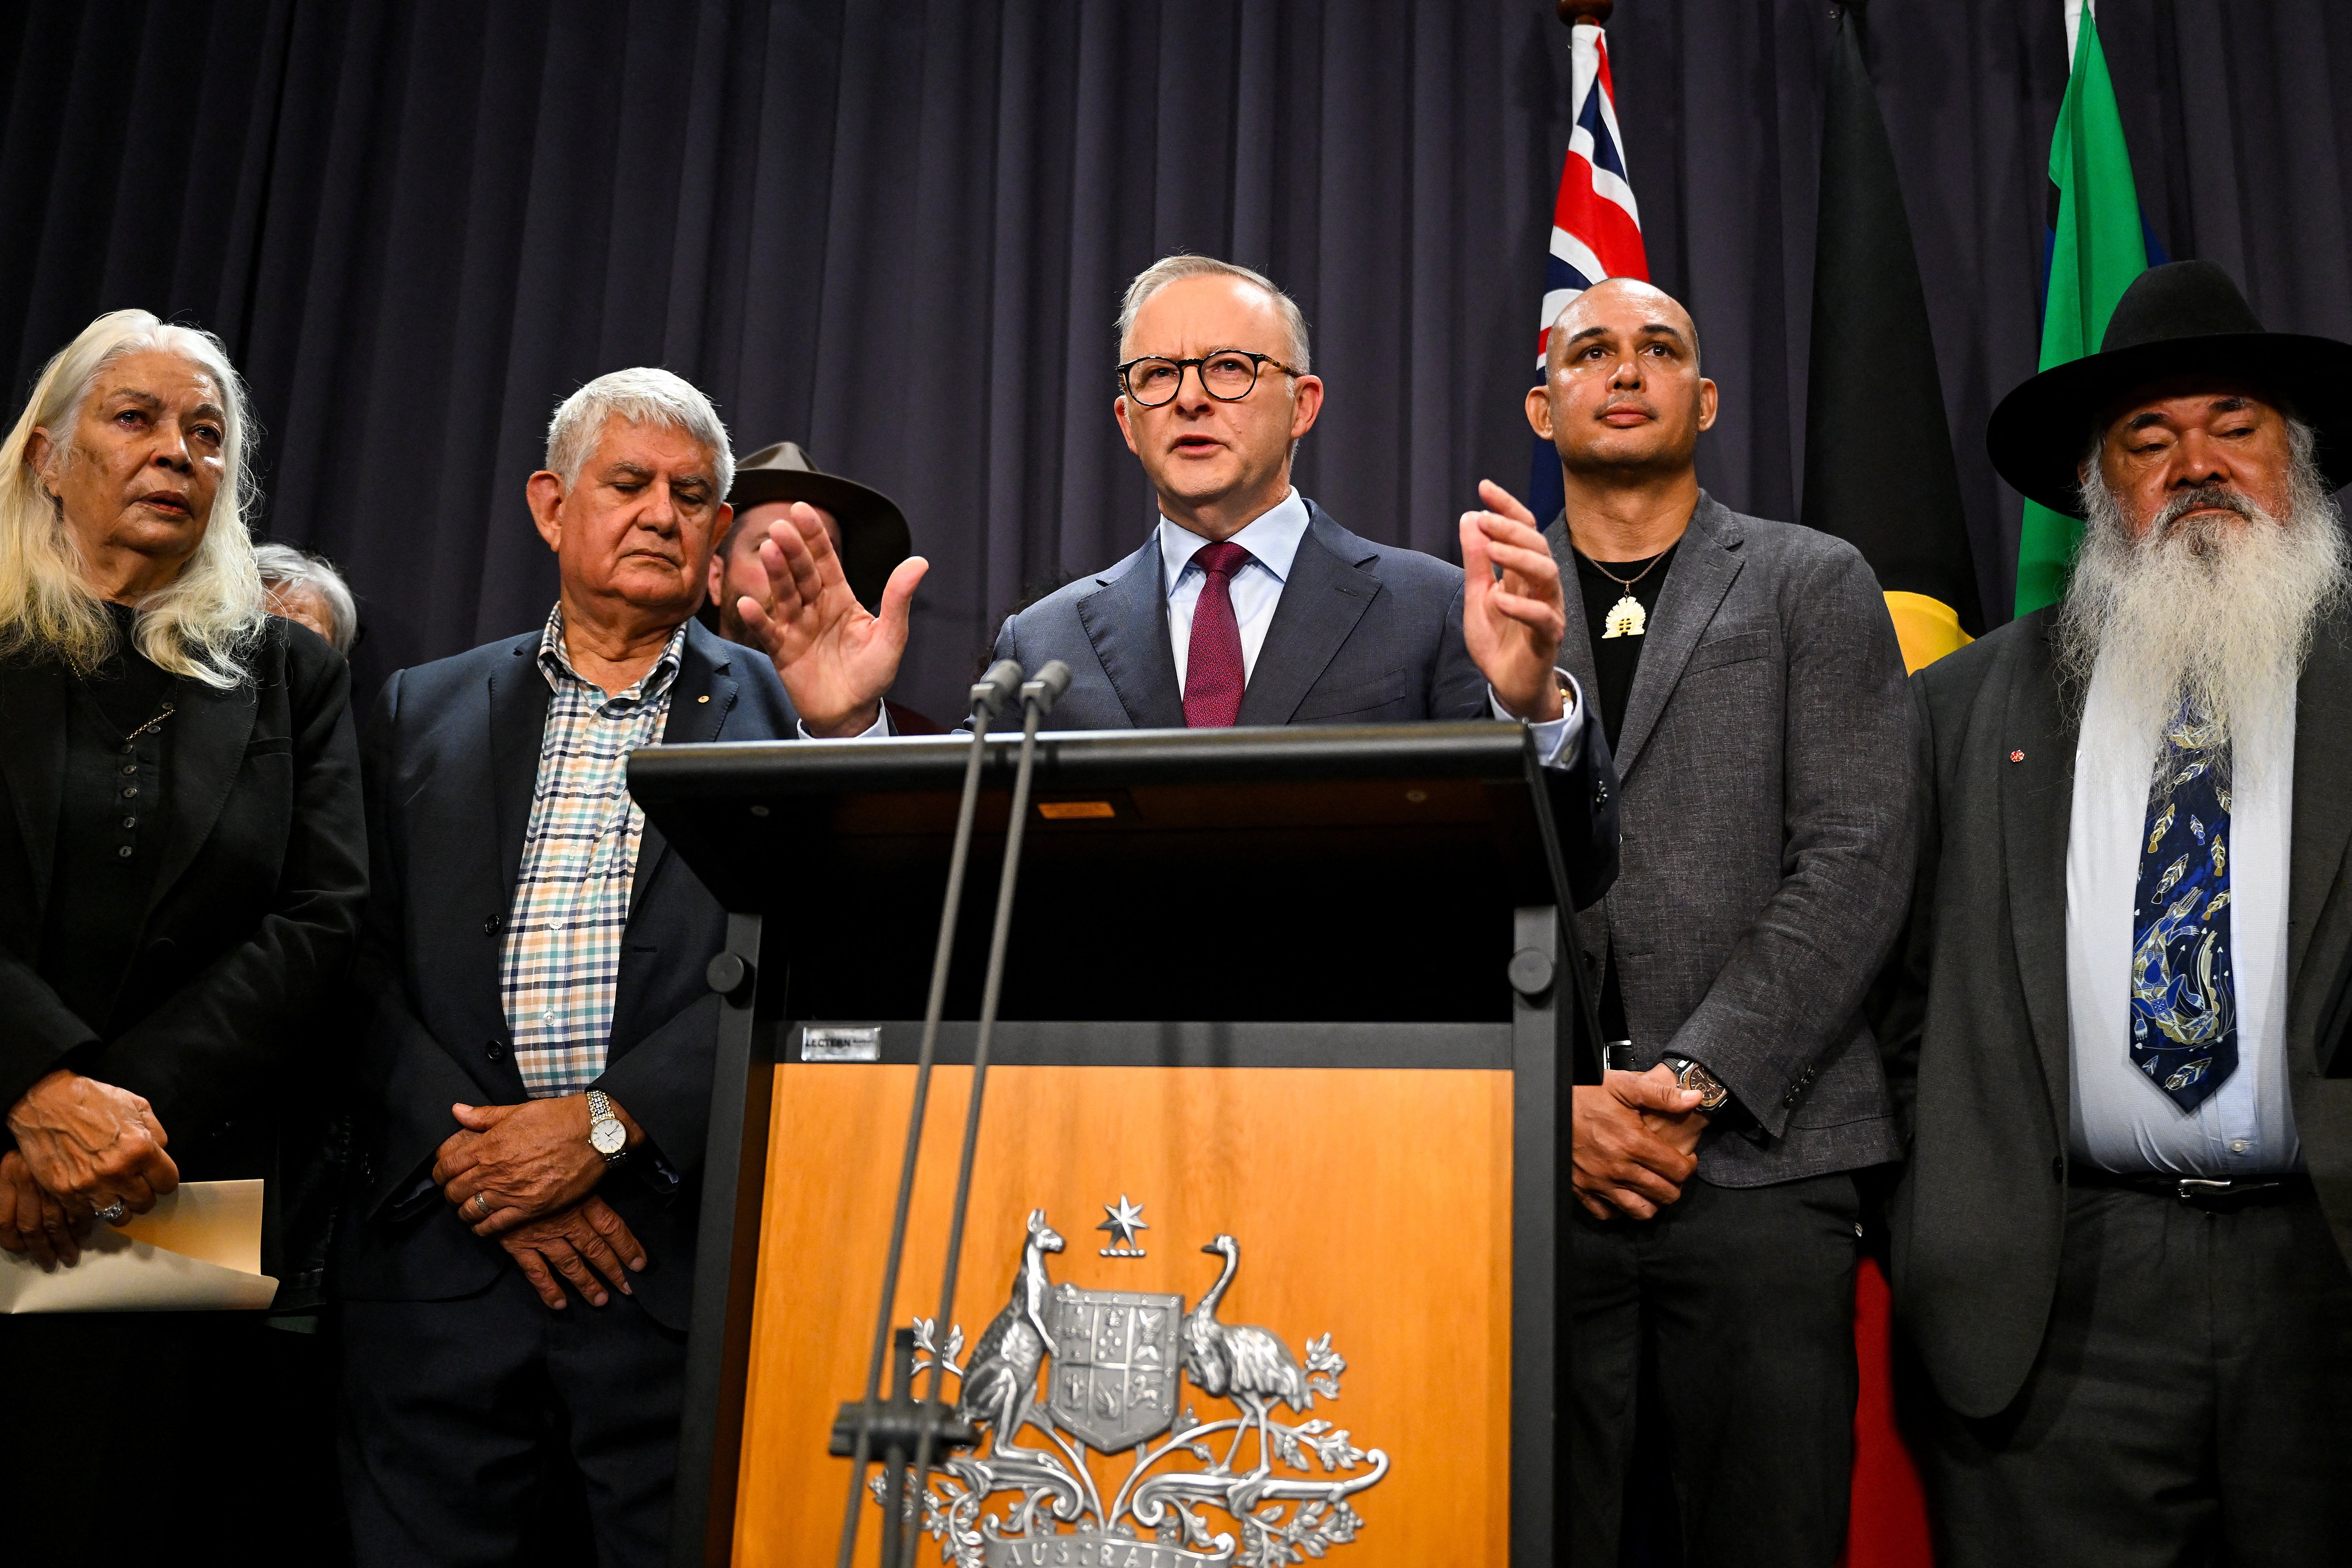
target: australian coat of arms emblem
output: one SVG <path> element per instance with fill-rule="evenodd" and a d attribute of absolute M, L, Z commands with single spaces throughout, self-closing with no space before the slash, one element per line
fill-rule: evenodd
<path fill-rule="evenodd" d="M 1311 1411 L 1339 1398 L 1345 1363 L 1326 1335 L 1305 1342 L 1303 1357 L 1269 1328 L 1223 1322 L 1219 1308 L 1240 1267 L 1240 1244 L 1221 1234 L 1200 1249 L 1223 1260 L 1214 1281 L 1189 1312 L 1180 1293 L 1081 1289 L 1050 1281 L 1045 1259 L 1066 1247 L 1040 1208 L 1031 1214 L 1010 1300 L 961 1363 L 962 1331 L 916 1321 L 917 1371 L 939 1363 L 958 1380 L 957 1414 L 983 1431 L 982 1447 L 945 1458 L 930 1487 L 906 1498 L 907 1518 L 939 1542 L 941 1561 L 963 1568 L 1258 1568 L 1322 1558 L 1364 1526 L 1350 1500 L 1387 1474 L 1388 1456 L 1355 1447 L 1348 1431 Z M 1133 1245 L 1139 1210 L 1121 1196 L 1106 1257 L 1142 1258 Z M 1130 1469 L 1107 1500 L 1085 1451 L 1130 1458 Z M 1231 1406 L 1195 1410 L 1193 1394 Z M 886 1492 L 878 1476 L 869 1482 L 877 1501 Z"/>

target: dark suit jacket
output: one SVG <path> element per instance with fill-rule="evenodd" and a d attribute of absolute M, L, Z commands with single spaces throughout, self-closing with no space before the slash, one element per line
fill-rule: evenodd
<path fill-rule="evenodd" d="M 1244 696 L 1236 723 L 1246 726 L 1321 722 L 1360 724 L 1492 718 L 1486 681 L 1467 651 L 1464 637 L 1464 574 L 1460 568 L 1416 552 L 1372 543 L 1347 531 L 1308 500 L 1309 528 L 1303 536 Z M 1054 730 L 1182 729 L 1186 724 L 1170 638 L 1157 531 L 1142 548 L 1100 574 L 1078 578 L 1004 621 L 991 657 L 1015 659 L 1031 671 L 1057 658 L 1069 665 L 1074 679 L 1049 718 Z M 1601 729 L 1587 724 L 1572 767 L 1549 773 L 1553 805 L 1576 903 L 1587 904 L 1607 887 L 1616 868 L 1615 777 Z M 997 725 L 1018 729 L 1018 710 L 1009 708 Z"/>
<path fill-rule="evenodd" d="M 335 1049 L 320 1014 L 351 963 L 367 884 L 358 764 L 345 661 L 307 628 L 273 617 L 248 662 L 251 679 L 226 691 L 184 678 L 176 683 L 168 749 L 165 837 L 134 958 L 106 1020 L 76 1016 L 35 971 L 47 921 L 66 761 L 69 678 L 52 666 L 0 666 L 0 790 L 7 796 L 0 830 L 0 1109 L 70 1056 L 77 1070 L 140 1093 L 151 1101 L 185 1179 L 272 1177 L 264 1266 L 282 1279 L 286 1302 L 316 1287 L 325 1215 L 291 1223 L 296 1160 L 278 1148 L 278 1116 L 289 1097 L 304 1098 L 331 1077 Z"/>
<path fill-rule="evenodd" d="M 1923 785 L 1920 867 L 1909 931 L 1890 988 L 1882 1032 L 1908 1130 L 1909 1163 L 1892 1205 L 1894 1283 L 1898 1310 L 1948 1404 L 1971 1417 L 1996 1414 L 2014 1399 L 2041 1347 L 2054 1293 L 2063 1237 L 2071 1075 L 2065 873 L 2079 710 L 2058 686 L 2049 638 L 2053 609 L 2017 620 L 1925 668 L 1912 679 Z M 2299 685 L 2289 874 L 2287 1049 L 2296 1131 L 2338 1245 L 2352 1258 L 2352 1081 L 2321 1076 L 2314 1041 L 2335 978 L 2352 952 L 2352 616 L 2322 626 Z"/>
<path fill-rule="evenodd" d="M 1753 1186 L 1884 1163 L 1897 1152 L 1893 1110 L 1862 1003 L 1903 918 L 1911 871 L 1913 786 L 1901 656 L 1878 582 L 1853 546 L 1810 529 L 1738 515 L 1702 493 L 1659 595 L 1619 733 L 1622 871 L 1605 901 L 1578 921 L 1593 973 L 1613 943 L 1638 1069 L 1671 1051 L 1703 1062 L 1736 1096 L 1751 1121 L 1708 1130 L 1699 1148 L 1700 1175 L 1716 1185 Z M 1583 616 L 1571 613 L 1562 657 L 1590 689 L 1595 665 Z M 1577 570 L 1563 519 L 1546 531 L 1568 581 Z"/>
<path fill-rule="evenodd" d="M 517 884 L 551 692 L 535 658 L 543 634 L 540 630 L 394 675 L 379 699 L 363 742 L 373 882 L 358 973 L 369 1016 L 361 1044 L 357 1223 L 346 1226 L 337 1270 L 341 1293 L 361 1300 L 443 1300 L 472 1295 L 514 1264 L 497 1243 L 474 1237 L 434 1191 L 417 1194 L 440 1143 L 456 1131 L 452 1102 L 518 1104 L 528 1097 L 512 1053 L 499 981 L 504 924 Z M 725 914 L 650 823 L 642 837 L 621 956 L 606 1067 L 595 1084 L 625 1106 L 681 1181 L 674 1190 L 648 1176 L 656 1163 L 641 1152 L 598 1187 L 646 1248 L 649 1265 L 634 1288 L 649 1313 L 673 1328 L 686 1326 L 719 1009 L 704 969 L 723 944 Z M 798 722 L 770 661 L 690 624 L 663 735 L 664 743 L 791 738 Z"/>

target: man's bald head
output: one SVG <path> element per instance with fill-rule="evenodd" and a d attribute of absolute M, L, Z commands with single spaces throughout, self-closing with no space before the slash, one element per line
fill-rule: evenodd
<path fill-rule="evenodd" d="M 1717 388 L 1700 374 L 1696 328 L 1686 310 L 1664 290 L 1634 279 L 1610 279 L 1580 294 L 1560 314 L 1549 334 L 1545 383 L 1527 395 L 1527 416 L 1538 436 L 1553 443 L 1568 476 L 1587 475 L 1605 485 L 1692 484 L 1696 438 L 1716 419 Z"/>
<path fill-rule="evenodd" d="M 1694 370 L 1700 363 L 1699 341 L 1694 320 L 1685 307 L 1666 292 L 1647 282 L 1632 279 L 1610 279 L 1584 290 L 1572 299 L 1555 321 L 1547 342 L 1547 377 L 1557 374 L 1572 342 L 1581 338 L 1589 341 L 1605 321 L 1621 318 L 1630 310 L 1645 319 L 1652 332 L 1670 333 L 1685 346 Z"/>

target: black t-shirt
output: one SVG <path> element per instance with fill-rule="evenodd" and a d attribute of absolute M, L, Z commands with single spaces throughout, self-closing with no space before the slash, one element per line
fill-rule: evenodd
<path fill-rule="evenodd" d="M 1616 747 L 1645 637 L 1634 636 L 1604 637 L 1611 610 L 1629 593 L 1642 606 L 1645 619 L 1653 614 L 1664 580 L 1671 570 L 1674 545 L 1654 560 L 1597 564 L 1578 552 L 1577 571 L 1599 689 L 1591 694 L 1602 720 L 1603 731 L 1613 753 Z M 1639 574 L 1630 590 L 1622 584 Z"/>
<path fill-rule="evenodd" d="M 1629 593 L 1641 605 L 1645 621 L 1653 616 L 1663 585 L 1671 569 L 1675 545 L 1650 561 L 1597 563 L 1577 552 L 1577 572 L 1599 689 L 1588 696 L 1597 707 L 1611 751 L 1615 751 L 1646 636 L 1605 636 L 1610 613 Z M 1607 961 L 1598 1010 L 1605 1041 L 1628 1038 L 1629 1029 L 1612 948 Z"/>

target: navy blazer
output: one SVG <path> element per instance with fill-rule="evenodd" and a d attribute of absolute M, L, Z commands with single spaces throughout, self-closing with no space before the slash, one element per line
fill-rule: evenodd
<path fill-rule="evenodd" d="M 1343 528 L 1309 499 L 1309 519 L 1244 695 L 1236 723 L 1243 726 L 1323 722 L 1357 724 L 1492 719 L 1488 683 L 1467 651 L 1464 634 L 1465 574 L 1461 568 L 1418 552 L 1374 543 Z M 992 654 L 1034 670 L 1057 658 L 1069 666 L 1073 681 L 1050 715 L 1053 730 L 1185 728 L 1171 646 L 1157 529 L 1141 549 L 1102 574 L 1076 580 L 1004 620 Z M 1601 726 L 1587 724 L 1571 767 L 1547 772 L 1575 905 L 1583 908 L 1604 893 L 1617 872 L 1616 777 Z M 1018 729 L 1018 708 L 1008 708 L 993 727 Z"/>
<path fill-rule="evenodd" d="M 544 630 L 394 674 L 379 698 L 362 743 L 373 889 L 361 945 L 359 981 L 368 1015 L 360 1049 L 356 1203 L 338 1243 L 341 1293 L 361 1300 L 448 1300 L 477 1293 L 513 1263 L 497 1242 L 476 1237 L 433 1190 L 416 1198 L 439 1146 L 456 1129 L 452 1102 L 516 1104 L 528 1098 L 512 1050 L 499 981 L 504 931 L 519 877 L 551 691 L 536 658 Z M 645 1247 L 648 1268 L 632 1282 L 638 1299 L 656 1320 L 681 1330 L 688 1322 L 700 1173 L 705 1157 L 719 1005 L 703 975 L 724 942 L 725 911 L 649 822 L 641 841 L 621 955 L 606 1066 L 594 1084 L 625 1107 L 679 1181 L 671 1187 L 641 1152 L 597 1187 Z M 662 743 L 792 738 L 798 721 L 769 659 L 689 623 Z"/>

